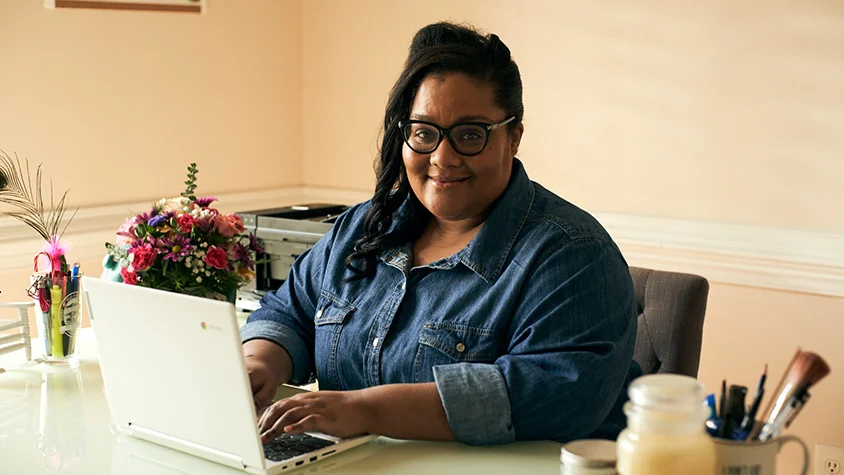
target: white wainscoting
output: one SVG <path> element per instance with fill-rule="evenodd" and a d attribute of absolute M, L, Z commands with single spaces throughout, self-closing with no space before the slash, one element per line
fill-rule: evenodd
<path fill-rule="evenodd" d="M 844 297 L 844 236 L 791 230 L 762 228 L 605 213 L 594 213 L 619 245 L 630 265 L 682 272 L 696 273 L 716 282 L 840 297 Z M 113 239 L 117 227 L 134 214 L 149 209 L 150 202 L 86 208 L 79 211 L 65 238 L 72 246 L 72 260 L 89 260 L 101 258 L 105 253 L 104 242 Z M 288 187 L 278 189 L 220 195 L 215 205 L 227 212 L 251 210 L 310 202 L 353 204 L 367 199 L 370 193 L 362 191 L 306 187 Z M 0 218 L 0 272 L 31 268 L 33 255 L 43 242 L 30 229 L 10 218 Z"/>

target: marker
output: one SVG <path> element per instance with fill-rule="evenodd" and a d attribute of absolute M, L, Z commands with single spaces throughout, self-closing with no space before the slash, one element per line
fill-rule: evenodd
<path fill-rule="evenodd" d="M 52 355 L 55 357 L 63 356 L 62 337 L 61 328 L 61 307 L 62 293 L 61 288 L 54 283 L 50 290 L 51 300 L 51 321 L 52 325 L 51 329 L 52 349 Z"/>
<path fill-rule="evenodd" d="M 721 430 L 720 437 L 728 439 L 734 439 L 734 430 L 739 428 L 741 422 L 745 415 L 745 400 L 747 389 L 745 386 L 731 385 L 729 389 L 729 393 L 727 398 L 726 413 Z"/>

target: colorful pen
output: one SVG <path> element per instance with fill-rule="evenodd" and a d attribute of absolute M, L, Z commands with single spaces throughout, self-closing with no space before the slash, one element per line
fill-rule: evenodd
<path fill-rule="evenodd" d="M 52 353 L 54 357 L 64 356 L 62 347 L 61 318 L 61 310 L 62 292 L 60 287 L 54 283 L 50 290 L 51 300 L 51 317 L 52 326 L 51 330 L 52 346 Z"/>

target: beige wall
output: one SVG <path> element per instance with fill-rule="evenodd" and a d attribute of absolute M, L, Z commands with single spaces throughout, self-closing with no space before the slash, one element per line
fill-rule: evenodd
<path fill-rule="evenodd" d="M 0 8 L 0 149 L 43 163 L 46 174 L 53 179 L 57 189 L 71 188 L 71 204 L 79 206 L 141 201 L 161 196 L 177 196 L 183 189 L 183 172 L 190 161 L 199 163 L 199 192 L 210 194 L 301 183 L 301 39 L 300 2 L 292 0 L 213 1 L 204 15 L 151 12 L 131 12 L 44 8 L 39 0 L 2 0 Z"/>
<path fill-rule="evenodd" d="M 412 34 L 424 24 L 445 19 L 467 21 L 500 35 L 510 47 L 523 74 L 526 130 L 521 155 L 530 174 L 552 190 L 592 211 L 640 214 L 728 223 L 844 233 L 844 22 L 844 3 L 837 0 L 795 2 L 750 0 L 612 2 L 475 0 L 429 0 L 420 8 L 414 2 L 311 0 L 303 3 L 305 181 L 312 185 L 366 189 L 372 186 L 372 160 L 387 93 L 401 68 Z M 342 126 L 325 127 L 325 120 L 345 120 Z"/>

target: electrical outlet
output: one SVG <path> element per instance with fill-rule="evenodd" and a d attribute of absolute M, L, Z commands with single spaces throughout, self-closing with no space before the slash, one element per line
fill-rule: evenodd
<path fill-rule="evenodd" d="M 815 444 L 814 471 L 814 475 L 837 475 L 841 473 L 844 466 L 844 448 L 822 444 Z"/>

